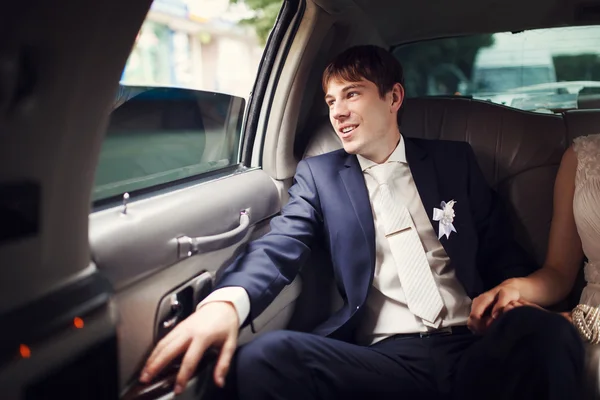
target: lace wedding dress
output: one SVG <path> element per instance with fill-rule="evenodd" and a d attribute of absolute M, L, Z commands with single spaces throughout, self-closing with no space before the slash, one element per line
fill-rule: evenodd
<path fill-rule="evenodd" d="M 600 306 L 600 134 L 596 134 L 578 138 L 574 140 L 574 149 L 577 155 L 578 162 L 576 176 L 576 185 L 573 206 L 575 220 L 578 232 L 587 261 L 584 268 L 585 277 L 587 284 L 582 293 L 580 303 L 595 307 Z"/>
<path fill-rule="evenodd" d="M 577 229 L 587 261 L 584 267 L 585 279 L 587 283 L 582 292 L 580 303 L 596 307 L 600 306 L 600 133 L 575 139 L 573 147 L 577 155 L 577 168 L 575 182 L 575 190 L 573 206 L 574 216 Z M 586 400 L 600 400 L 600 345 L 588 345 L 586 353 L 585 382 L 584 395 Z"/>

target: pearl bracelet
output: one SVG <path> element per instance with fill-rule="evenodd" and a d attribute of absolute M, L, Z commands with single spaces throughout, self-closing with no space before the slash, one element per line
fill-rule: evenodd
<path fill-rule="evenodd" d="M 584 339 L 591 344 L 596 344 L 600 343 L 600 308 L 584 304 L 579 304 L 572 310 L 572 319 L 576 328 Z"/>

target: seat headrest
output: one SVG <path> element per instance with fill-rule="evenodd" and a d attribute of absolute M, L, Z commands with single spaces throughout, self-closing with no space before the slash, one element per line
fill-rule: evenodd
<path fill-rule="evenodd" d="M 462 141 L 470 143 L 474 149 L 481 167 L 489 183 L 495 187 L 497 183 L 526 169 L 550 163 L 559 163 L 566 145 L 565 126 L 561 116 L 523 111 L 487 102 L 465 98 L 434 98 L 430 97 L 409 99 L 405 100 L 401 131 L 406 137 Z M 312 124 L 309 141 L 302 158 L 314 156 L 342 148 L 341 142 L 331 125 L 327 117 L 320 117 Z"/>

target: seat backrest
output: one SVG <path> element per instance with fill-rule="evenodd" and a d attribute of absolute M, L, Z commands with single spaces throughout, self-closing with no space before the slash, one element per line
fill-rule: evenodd
<path fill-rule="evenodd" d="M 408 136 L 435 139 L 465 141 L 471 144 L 481 169 L 488 182 L 503 198 L 509 211 L 517 240 L 541 265 L 546 253 L 549 228 L 551 223 L 553 190 L 556 173 L 566 146 L 566 130 L 561 115 L 527 112 L 487 102 L 462 98 L 424 98 L 408 101 L 401 130 Z"/>
<path fill-rule="evenodd" d="M 596 109 L 592 110 L 571 110 L 564 113 L 564 118 L 568 133 L 568 138 L 570 143 L 576 137 L 600 133 L 600 109 Z"/>
<path fill-rule="evenodd" d="M 511 216 L 517 240 L 541 264 L 545 256 L 549 229 L 552 215 L 552 196 L 555 177 L 562 155 L 567 147 L 567 130 L 562 115 L 527 112 L 486 102 L 464 98 L 429 98 L 406 99 L 401 128 L 402 133 L 408 137 L 463 141 L 469 142 L 473 148 L 484 175 L 489 183 L 504 199 Z M 341 148 L 341 143 L 327 119 L 323 118 L 315 123 L 304 157 L 308 157 Z"/>

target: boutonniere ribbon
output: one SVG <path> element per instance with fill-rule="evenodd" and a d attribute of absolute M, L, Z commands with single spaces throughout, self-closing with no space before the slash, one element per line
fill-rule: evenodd
<path fill-rule="evenodd" d="M 437 208 L 434 208 L 433 217 L 433 221 L 439 221 L 438 239 L 445 235 L 448 239 L 452 231 L 453 232 L 457 233 L 453 223 L 455 216 L 455 212 L 453 207 L 456 201 L 452 200 L 447 203 L 443 201 L 441 203 L 441 209 Z"/>

